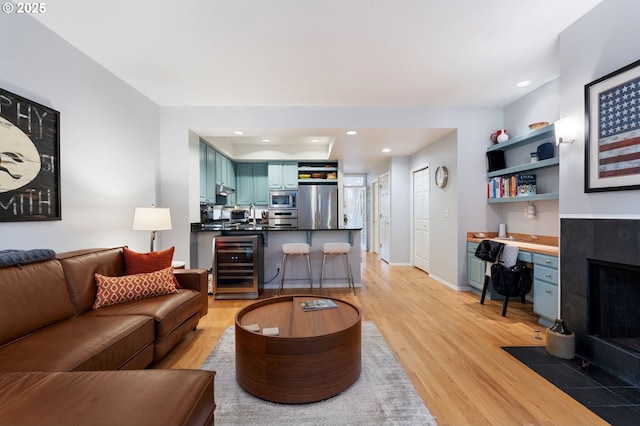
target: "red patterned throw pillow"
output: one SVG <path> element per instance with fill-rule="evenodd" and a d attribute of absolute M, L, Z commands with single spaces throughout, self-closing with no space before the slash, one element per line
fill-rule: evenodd
<path fill-rule="evenodd" d="M 95 274 L 96 283 L 98 288 L 95 303 L 94 301 L 93 309 L 136 300 L 163 295 L 177 293 L 173 273 L 173 268 L 170 267 L 156 272 L 128 275 L 120 277 L 111 277 Z"/>
<path fill-rule="evenodd" d="M 126 275 L 148 273 L 171 267 L 175 248 L 173 246 L 168 249 L 162 251 L 145 253 L 139 253 L 124 247 L 123 250 Z M 174 278 L 176 287 L 178 288 L 182 288 L 176 278 Z"/>

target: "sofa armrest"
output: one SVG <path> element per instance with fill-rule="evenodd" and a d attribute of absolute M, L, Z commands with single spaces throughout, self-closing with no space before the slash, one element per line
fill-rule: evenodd
<path fill-rule="evenodd" d="M 202 298 L 201 317 L 206 315 L 208 311 L 208 272 L 204 269 L 174 269 L 175 276 L 180 284 L 183 288 L 195 290 L 201 292 Z"/>

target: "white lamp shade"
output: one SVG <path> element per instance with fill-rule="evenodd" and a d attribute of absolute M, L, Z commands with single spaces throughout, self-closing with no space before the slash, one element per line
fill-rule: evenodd
<path fill-rule="evenodd" d="M 133 225 L 133 230 L 145 230 L 149 231 L 168 230 L 172 229 L 170 213 L 170 208 L 140 207 L 135 209 Z"/>

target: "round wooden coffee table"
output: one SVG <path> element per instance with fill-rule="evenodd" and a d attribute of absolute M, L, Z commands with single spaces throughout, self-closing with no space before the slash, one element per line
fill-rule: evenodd
<path fill-rule="evenodd" d="M 236 378 L 239 385 L 248 392 L 262 399 L 283 403 L 305 403 L 318 401 L 334 396 L 348 388 L 358 379 L 361 369 L 361 322 L 359 309 L 351 304 L 340 300 L 310 295 L 289 295 L 262 300 L 244 308 L 237 313 L 235 324 L 236 362 Z M 304 312 L 299 302 L 319 299 L 331 300 L 336 304 L 336 308 Z M 263 334 L 263 329 L 276 327 L 280 330 L 277 336 Z M 246 327 L 257 324 L 261 331 L 250 331 Z"/>

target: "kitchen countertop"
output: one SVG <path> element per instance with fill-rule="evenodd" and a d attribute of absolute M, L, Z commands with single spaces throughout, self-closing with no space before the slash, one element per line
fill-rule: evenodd
<path fill-rule="evenodd" d="M 497 238 L 497 232 L 467 232 L 467 241 L 479 243 L 485 239 L 493 240 L 502 243 L 516 246 L 520 249 L 530 252 L 555 256 L 558 256 L 559 252 L 559 246 L 558 237 L 546 236 L 537 236 L 526 234 L 507 233 L 507 238 Z M 479 234 L 484 234 L 484 236 L 480 236 Z"/>
<path fill-rule="evenodd" d="M 313 229 L 291 228 L 271 228 L 266 224 L 258 224 L 255 226 L 251 223 L 226 224 L 212 223 L 203 224 L 203 223 L 198 222 L 191 224 L 191 232 L 198 232 L 225 231 L 225 232 L 234 231 L 244 232 L 249 231 L 254 232 L 258 231 L 262 232 L 301 231 L 359 231 L 363 228 L 349 228 L 327 229 Z"/>

